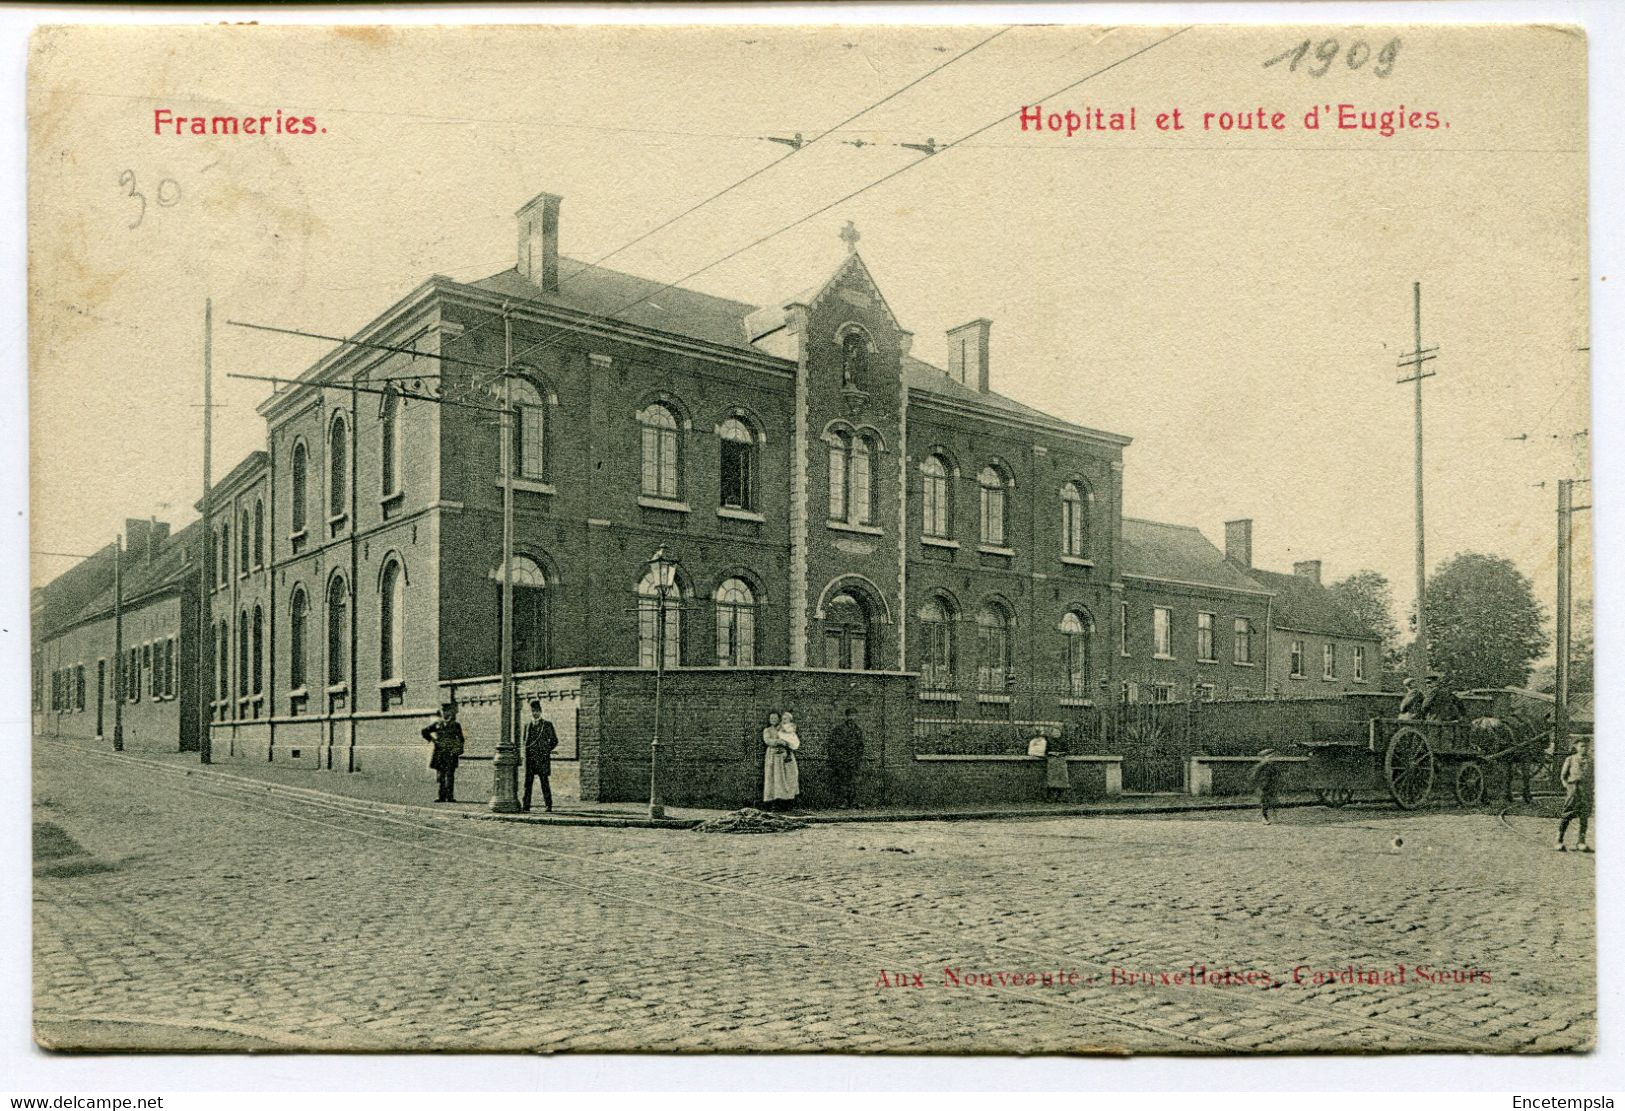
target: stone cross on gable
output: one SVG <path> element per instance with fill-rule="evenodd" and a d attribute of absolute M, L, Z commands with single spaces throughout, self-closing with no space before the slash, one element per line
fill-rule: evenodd
<path fill-rule="evenodd" d="M 861 238 L 861 234 L 856 228 L 852 221 L 848 220 L 838 235 L 846 244 L 849 253 L 855 253 L 857 248 L 857 242 Z"/>

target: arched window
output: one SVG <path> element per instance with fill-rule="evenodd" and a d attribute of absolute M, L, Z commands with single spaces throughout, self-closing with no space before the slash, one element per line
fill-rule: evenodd
<path fill-rule="evenodd" d="M 251 520 L 249 508 L 244 506 L 241 512 L 239 538 L 239 559 L 238 570 L 240 574 L 246 574 L 250 568 L 251 542 Z"/>
<path fill-rule="evenodd" d="M 513 558 L 511 583 L 513 592 L 512 628 L 514 670 L 520 672 L 541 670 L 549 666 L 549 649 L 547 600 L 547 577 L 540 564 L 528 556 L 516 554 Z M 498 564 L 490 574 L 496 585 L 495 597 L 498 617 L 490 625 L 500 633 L 502 567 Z"/>
<path fill-rule="evenodd" d="M 1006 494 L 1007 478 L 997 467 L 990 465 L 982 468 L 978 477 L 980 492 L 980 526 L 982 543 L 1002 547 L 1006 541 Z"/>
<path fill-rule="evenodd" d="M 217 625 L 215 650 L 216 662 L 216 693 L 218 701 L 226 701 L 229 696 L 229 624 L 223 617 Z"/>
<path fill-rule="evenodd" d="M 737 418 L 728 418 L 718 429 L 720 440 L 720 504 L 725 507 L 749 510 L 756 510 L 757 452 L 757 439 L 750 427 Z"/>
<path fill-rule="evenodd" d="M 946 461 L 939 455 L 933 454 L 926 459 L 921 467 L 923 479 L 922 494 L 922 533 L 927 536 L 942 538 L 950 537 L 951 521 L 951 501 L 949 491 L 949 479 L 950 469 Z"/>
<path fill-rule="evenodd" d="M 868 348 L 864 337 L 860 332 L 850 331 L 845 335 L 842 345 L 842 362 L 843 388 L 852 389 L 860 388 L 866 378 L 868 367 Z"/>
<path fill-rule="evenodd" d="M 944 599 L 932 598 L 920 610 L 921 632 L 921 654 L 920 661 L 921 683 L 928 690 L 952 690 L 955 685 L 955 614 L 950 604 Z"/>
<path fill-rule="evenodd" d="M 848 433 L 838 431 L 831 434 L 829 441 L 829 508 L 828 515 L 830 520 L 843 521 L 847 519 L 849 507 L 848 464 L 852 450 L 851 437 Z"/>
<path fill-rule="evenodd" d="M 301 690 L 306 686 L 308 599 L 304 587 L 296 586 L 290 599 L 290 652 L 289 685 L 291 690 Z"/>
<path fill-rule="evenodd" d="M 1008 615 L 1000 605 L 995 603 L 982 607 L 977 616 L 978 690 L 988 693 L 1006 694 L 1011 671 L 1011 651 Z"/>
<path fill-rule="evenodd" d="M 1092 495 L 1076 482 L 1067 482 L 1061 489 L 1061 513 L 1062 553 L 1067 556 L 1082 557 L 1086 554 L 1088 543 L 1088 518 Z"/>
<path fill-rule="evenodd" d="M 252 690 L 255 695 L 263 694 L 264 662 L 264 613 L 261 605 L 256 605 L 254 609 L 252 636 Z"/>
<path fill-rule="evenodd" d="M 330 686 L 344 683 L 348 672 L 349 631 L 348 626 L 348 595 L 347 584 L 342 576 L 336 574 L 331 581 L 327 593 L 327 681 Z"/>
<path fill-rule="evenodd" d="M 347 513 L 347 481 L 348 463 L 347 450 L 348 446 L 347 431 L 343 417 L 339 416 L 332 421 L 329 432 L 328 470 L 329 516 L 336 519 Z"/>
<path fill-rule="evenodd" d="M 675 499 L 679 496 L 679 473 L 678 418 L 666 405 L 656 403 L 647 407 L 638 414 L 641 431 L 641 490 L 645 496 Z"/>
<path fill-rule="evenodd" d="M 826 607 L 823 622 L 824 652 L 824 666 L 848 670 L 865 670 L 871 667 L 872 638 L 870 634 L 870 612 L 863 600 L 851 591 L 843 591 L 832 598 Z"/>
<path fill-rule="evenodd" d="M 262 499 L 256 499 L 254 509 L 253 526 L 254 536 L 253 543 L 254 567 L 263 567 L 265 558 L 264 537 L 264 505 Z"/>
<path fill-rule="evenodd" d="M 400 398 L 391 386 L 386 385 L 386 391 L 380 399 L 380 467 L 381 493 L 387 497 L 399 491 L 400 463 L 400 441 L 398 433 L 398 422 Z"/>
<path fill-rule="evenodd" d="M 222 585 L 229 582 L 233 558 L 233 552 L 231 544 L 230 521 L 229 510 L 226 515 L 228 519 L 222 524 L 221 533 L 219 572 L 219 580 Z"/>
<path fill-rule="evenodd" d="M 250 666 L 249 652 L 250 648 L 250 629 L 248 613 L 246 609 L 239 613 L 238 632 L 238 659 L 237 692 L 239 697 L 246 696 L 249 690 Z"/>
<path fill-rule="evenodd" d="M 829 519 L 854 524 L 869 524 L 873 517 L 872 466 L 873 446 L 867 436 L 837 430 L 829 434 Z"/>
<path fill-rule="evenodd" d="M 657 662 L 657 645 L 661 643 L 662 619 L 664 628 L 663 667 L 673 667 L 681 665 L 681 587 L 675 584 L 662 596 L 652 567 L 638 584 L 639 636 L 639 667 L 655 667 Z"/>
<path fill-rule="evenodd" d="M 849 522 L 866 525 L 871 522 L 873 514 L 871 463 L 872 456 L 870 443 L 866 437 L 860 434 L 852 438 L 850 463 L 848 473 L 850 490 L 849 499 Z"/>
<path fill-rule="evenodd" d="M 717 623 L 717 659 L 720 666 L 750 667 L 754 665 L 755 599 L 750 585 L 740 578 L 730 578 L 721 584 L 715 595 Z"/>
<path fill-rule="evenodd" d="M 379 680 L 387 681 L 399 679 L 403 644 L 404 577 L 400 561 L 391 558 L 386 564 L 381 575 L 379 603 Z"/>
<path fill-rule="evenodd" d="M 1092 677 L 1090 646 L 1093 630 L 1093 620 L 1088 614 L 1069 610 L 1063 615 L 1059 627 L 1062 643 L 1062 660 L 1065 691 L 1070 698 L 1090 698 Z"/>
<path fill-rule="evenodd" d="M 529 379 L 517 378 L 511 385 L 511 401 L 513 408 L 513 441 L 511 449 L 511 460 L 514 477 L 544 482 L 546 476 L 545 459 L 545 439 L 546 417 L 543 395 Z"/>
<path fill-rule="evenodd" d="M 291 519 L 292 529 L 295 534 L 302 532 L 306 529 L 308 470 L 308 452 L 303 439 L 294 444 L 291 466 Z"/>

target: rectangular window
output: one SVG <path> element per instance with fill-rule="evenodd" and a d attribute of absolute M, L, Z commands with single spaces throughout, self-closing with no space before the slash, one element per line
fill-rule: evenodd
<path fill-rule="evenodd" d="M 721 478 L 720 501 L 724 507 L 747 509 L 754 509 L 752 496 L 753 478 L 751 473 L 752 445 L 725 439 L 721 441 Z"/>
<path fill-rule="evenodd" d="M 1199 612 L 1197 616 L 1197 658 L 1202 661 L 1215 663 L 1217 659 L 1214 642 L 1214 628 L 1215 614 L 1206 612 Z"/>
<path fill-rule="evenodd" d="M 177 662 L 176 657 L 176 638 L 172 637 L 167 639 L 166 650 L 166 695 L 173 698 L 176 693 Z"/>
<path fill-rule="evenodd" d="M 1153 611 L 1153 635 L 1154 655 L 1159 658 L 1172 658 L 1172 620 L 1171 609 L 1164 607 L 1155 607 Z"/>
<path fill-rule="evenodd" d="M 1242 617 L 1234 618 L 1233 629 L 1234 640 L 1233 649 L 1233 662 L 1237 664 L 1245 664 L 1249 665 L 1253 662 L 1252 651 L 1253 626 L 1249 619 Z"/>
<path fill-rule="evenodd" d="M 872 517 L 871 462 L 867 445 L 861 438 L 854 441 L 853 454 L 849 471 L 851 520 L 859 524 L 870 524 Z"/>
<path fill-rule="evenodd" d="M 1216 684 L 1206 683 L 1198 685 L 1198 693 L 1202 701 L 1214 701 L 1217 696 L 1217 689 Z"/>
<path fill-rule="evenodd" d="M 1289 677 L 1301 679 L 1305 677 L 1304 642 L 1300 640 L 1293 640 L 1290 645 Z"/>
<path fill-rule="evenodd" d="M 1366 650 L 1364 646 L 1356 646 L 1354 650 L 1353 667 L 1353 680 L 1362 681 L 1366 678 L 1365 672 Z"/>
<path fill-rule="evenodd" d="M 85 708 L 86 699 L 85 678 L 85 670 L 83 665 L 76 665 L 74 672 L 75 700 L 75 709 L 82 712 Z"/>
<path fill-rule="evenodd" d="M 1130 615 L 1129 606 L 1127 602 L 1119 604 L 1120 656 L 1130 656 Z"/>
<path fill-rule="evenodd" d="M 1152 701 L 1156 703 L 1171 703 L 1174 699 L 1174 684 L 1160 683 L 1153 686 Z"/>
<path fill-rule="evenodd" d="M 1323 646 L 1323 679 L 1334 680 L 1337 676 L 1336 646 L 1332 643 L 1328 643 Z"/>

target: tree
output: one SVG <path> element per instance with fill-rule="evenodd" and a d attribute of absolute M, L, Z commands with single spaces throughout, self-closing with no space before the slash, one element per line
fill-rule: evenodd
<path fill-rule="evenodd" d="M 1530 582 L 1508 559 L 1474 552 L 1461 553 L 1437 568 L 1428 581 L 1426 607 L 1430 666 L 1447 674 L 1457 689 L 1525 686 L 1533 662 L 1549 648 L 1550 640 L 1543 626 L 1544 616 Z"/>
<path fill-rule="evenodd" d="M 1395 617 L 1392 587 L 1385 575 L 1373 570 L 1362 570 L 1330 585 L 1328 589 L 1341 605 L 1378 639 L 1385 688 L 1397 684 L 1397 677 L 1404 672 L 1404 662 L 1400 646 L 1400 631 Z"/>

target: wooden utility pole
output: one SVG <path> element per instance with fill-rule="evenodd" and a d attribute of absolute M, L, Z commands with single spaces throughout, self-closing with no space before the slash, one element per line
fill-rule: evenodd
<path fill-rule="evenodd" d="M 122 630 L 122 535 L 115 536 L 114 558 L 115 562 L 114 575 L 114 710 L 113 747 L 115 752 L 124 750 L 123 723 L 123 703 L 125 695 L 122 678 L 124 667 L 124 650 Z"/>
<path fill-rule="evenodd" d="M 1424 349 L 1422 345 L 1420 314 L 1421 295 L 1419 282 L 1414 282 L 1413 289 L 1415 347 L 1412 352 L 1399 358 L 1398 367 L 1412 369 L 1413 373 L 1398 380 L 1399 384 L 1414 383 L 1414 460 L 1416 625 L 1411 661 L 1413 678 L 1420 684 L 1428 672 L 1428 649 L 1426 615 L 1426 579 L 1423 460 L 1423 380 L 1434 375 L 1434 371 L 1424 371 L 1423 364 L 1437 357 L 1438 347 Z"/>
<path fill-rule="evenodd" d="M 1562 479 L 1558 483 L 1557 587 L 1555 697 L 1553 724 L 1554 755 L 1560 756 L 1566 752 L 1569 720 L 1568 707 L 1571 664 L 1572 620 L 1572 582 L 1573 514 L 1591 507 L 1573 505 L 1573 486 L 1580 480 Z"/>
<path fill-rule="evenodd" d="M 201 506 L 202 522 L 199 602 L 198 667 L 199 746 L 200 764 L 212 763 L 212 740 L 211 733 L 213 685 L 219 681 L 211 672 L 219 651 L 210 644 L 211 619 L 210 612 L 211 589 L 210 569 L 219 554 L 215 550 L 210 518 L 210 497 L 212 486 L 212 298 L 205 301 L 203 376 L 203 490 Z M 207 652 L 208 662 L 203 661 Z"/>

